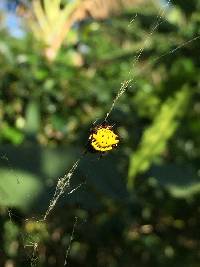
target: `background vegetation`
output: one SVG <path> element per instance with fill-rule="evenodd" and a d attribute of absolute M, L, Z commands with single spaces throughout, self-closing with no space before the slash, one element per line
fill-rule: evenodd
<path fill-rule="evenodd" d="M 157 266 L 162 267 L 169 266 L 194 267 L 199 266 L 200 254 L 200 232 L 199 228 L 200 212 L 200 164 L 200 104 L 199 61 L 200 39 L 185 43 L 200 35 L 200 0 L 184 1 L 174 0 L 160 19 L 160 3 L 148 1 L 105 1 L 96 1 L 96 6 L 89 1 L 52 1 L 44 0 L 43 4 L 27 2 L 27 6 L 15 1 L 4 1 L 10 9 L 1 11 L 0 50 L 0 207 L 0 266 L 10 267 L 43 266 L 64 266 L 65 257 L 75 222 L 75 229 L 68 259 L 68 266 L 127 267 Z M 125 93 L 116 104 L 109 118 L 110 123 L 114 122 L 121 138 L 120 147 L 99 160 L 99 156 L 86 154 L 72 178 L 71 185 L 68 192 L 81 183 L 81 187 L 71 194 L 65 194 L 59 201 L 46 222 L 37 222 L 46 210 L 53 195 L 57 180 L 69 169 L 74 161 L 84 149 L 92 123 L 96 120 L 99 124 L 109 109 L 119 89 L 122 82 L 133 77 Z M 4 23 L 9 12 L 16 12 L 22 24 L 23 34 L 15 37 Z M 156 21 L 161 21 L 156 31 L 151 34 L 151 30 Z M 144 50 L 137 62 L 133 65 L 134 60 L 143 46 Z M 37 242 L 37 249 L 32 249 Z"/>

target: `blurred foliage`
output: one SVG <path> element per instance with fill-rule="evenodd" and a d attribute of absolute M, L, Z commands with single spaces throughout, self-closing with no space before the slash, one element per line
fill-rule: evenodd
<path fill-rule="evenodd" d="M 97 19 L 104 19 L 108 18 L 110 14 L 120 13 L 124 7 L 135 6 L 143 2 L 143 0 L 114 0 L 116 1 L 108 0 L 99 0 L 95 1 L 91 0 L 78 0 L 72 1 L 50 0 L 35 0 L 31 2 L 32 4 L 32 8 L 27 10 L 23 4 L 19 4 L 18 11 L 20 13 L 22 9 L 24 14 L 25 12 L 27 18 L 26 20 L 27 24 L 32 31 L 36 39 L 40 40 L 43 44 L 44 55 L 49 61 L 53 61 L 56 57 L 62 44 L 65 40 L 67 35 L 67 45 L 74 41 L 75 33 L 73 30 L 73 26 L 80 21 L 89 17 Z"/>
<path fill-rule="evenodd" d="M 174 0 L 166 12 L 156 31 L 149 35 L 151 28 L 159 18 L 157 5 L 150 4 L 127 9 L 116 16 L 99 17 L 95 15 L 83 18 L 70 29 L 69 42 L 64 42 L 55 59 L 50 63 L 44 55 L 42 44 L 35 39 L 31 32 L 24 30 L 24 35 L 19 38 L 13 37 L 3 25 L 0 32 L 0 192 L 0 226 L 2 230 L 0 236 L 0 266 L 24 267 L 29 266 L 63 266 L 67 249 L 71 241 L 68 266 L 126 267 L 133 266 L 170 266 L 193 267 L 199 266 L 200 236 L 199 228 L 200 212 L 199 206 L 200 194 L 200 140 L 199 136 L 200 128 L 199 58 L 200 40 L 188 41 L 199 36 L 200 1 L 182 1 Z M 72 178 L 70 188 L 58 203 L 46 222 L 40 221 L 54 192 L 57 179 L 67 171 L 86 145 L 89 130 L 93 122 L 101 123 L 119 89 L 122 82 L 134 77 L 133 81 L 116 104 L 109 118 L 110 123 L 114 122 L 121 139 L 120 145 L 116 150 L 100 159 L 98 155 L 86 153 Z M 134 67 L 133 61 L 144 46 L 144 50 Z M 76 216 L 78 218 L 73 237 L 71 235 Z M 71 194 L 69 192 L 81 184 L 79 188 Z"/>
<path fill-rule="evenodd" d="M 157 116 L 155 116 L 154 120 L 151 126 L 145 130 L 141 141 L 140 148 L 135 152 L 131 156 L 129 171 L 128 187 L 130 190 L 133 188 L 134 178 L 138 173 L 146 171 L 149 167 L 154 159 L 162 154 L 166 149 L 166 145 L 168 140 L 173 134 L 177 127 L 177 118 L 184 114 L 186 101 L 187 103 L 189 99 L 189 94 L 188 90 L 182 89 L 177 93 L 173 100 L 169 99 L 164 103 L 162 104 L 161 108 L 158 112 Z"/>

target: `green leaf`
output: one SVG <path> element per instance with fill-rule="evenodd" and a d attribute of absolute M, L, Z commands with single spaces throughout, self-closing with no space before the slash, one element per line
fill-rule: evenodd
<path fill-rule="evenodd" d="M 15 128 L 10 126 L 5 122 L 3 123 L 2 124 L 0 128 L 0 136 L 5 139 L 9 140 L 11 142 L 16 145 L 21 144 L 24 138 L 24 134 Z"/>
<path fill-rule="evenodd" d="M 35 200 L 39 195 L 41 193 L 42 185 L 41 181 L 39 181 L 35 175 L 23 170 L 14 170 L 6 168 L 1 168 L 0 171 L 0 205 L 12 207 L 17 207 L 23 210 L 23 211 L 27 211 L 31 206 Z"/>
<path fill-rule="evenodd" d="M 162 105 L 155 118 L 151 126 L 145 130 L 144 134 L 143 134 L 141 142 L 137 151 L 131 154 L 130 159 L 129 171 L 128 178 L 128 183 L 127 185 L 129 190 L 132 190 L 134 183 L 134 179 L 138 174 L 146 171 L 151 165 L 155 160 L 158 157 L 163 153 L 167 145 L 168 141 L 174 133 L 178 126 L 178 120 L 183 114 L 189 99 L 189 94 L 188 90 L 184 88 L 175 95 L 174 98 L 170 98 Z"/>
<path fill-rule="evenodd" d="M 190 198 L 194 195 L 200 192 L 200 179 L 197 174 L 197 172 L 192 166 L 188 165 L 179 165 L 171 164 L 169 165 L 153 166 L 150 171 L 150 175 L 156 178 L 158 182 L 162 185 L 169 191 L 171 195 L 177 198 Z"/>
<path fill-rule="evenodd" d="M 26 132 L 30 134 L 34 134 L 34 133 L 38 132 L 38 131 L 40 127 L 40 109 L 38 101 L 34 100 L 31 100 L 28 105 L 26 109 L 26 123 L 25 128 Z"/>

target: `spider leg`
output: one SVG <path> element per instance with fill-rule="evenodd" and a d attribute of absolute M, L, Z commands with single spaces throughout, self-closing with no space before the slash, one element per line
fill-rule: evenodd
<path fill-rule="evenodd" d="M 99 154 L 98 160 L 102 159 L 106 154 L 106 152 L 101 152 L 100 156 Z"/>

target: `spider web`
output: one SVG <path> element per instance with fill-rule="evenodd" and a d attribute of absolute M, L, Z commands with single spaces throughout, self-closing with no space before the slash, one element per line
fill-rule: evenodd
<path fill-rule="evenodd" d="M 164 6 L 159 9 L 156 20 L 151 27 L 149 33 L 147 33 L 143 46 L 139 50 L 133 60 L 131 68 L 129 72 L 129 77 L 121 83 L 121 85 L 117 91 L 116 95 L 111 104 L 109 109 L 104 118 L 103 121 L 107 121 L 111 115 L 111 114 L 117 103 L 123 95 L 128 89 L 130 87 L 134 86 L 137 82 L 136 78 L 144 72 L 151 66 L 158 62 L 163 58 L 176 52 L 180 49 L 190 44 L 191 43 L 200 39 L 200 35 L 198 35 L 193 38 L 181 43 L 181 44 L 169 51 L 157 57 L 150 61 L 147 65 L 140 69 L 140 72 L 134 75 L 134 69 L 136 65 L 139 61 L 145 49 L 148 45 L 151 38 L 154 33 L 163 22 L 163 18 L 172 0 L 168 0 Z M 36 220 L 39 224 L 40 222 L 46 223 L 50 214 L 55 208 L 62 195 L 69 195 L 73 193 L 84 185 L 84 183 L 79 183 L 76 187 L 72 188 L 71 184 L 71 180 L 73 177 L 75 172 L 78 168 L 80 163 L 85 156 L 86 150 L 84 149 L 80 156 L 74 162 L 69 170 L 65 173 L 63 177 L 58 178 L 55 188 L 54 193 L 44 214 L 40 219 Z M 24 239 L 23 234 L 21 237 L 23 240 L 25 251 L 29 246 L 32 250 L 31 254 L 27 255 L 30 259 L 31 267 L 38 266 L 38 252 L 39 242 L 30 239 L 28 244 Z M 75 215 L 72 230 L 70 236 L 69 242 L 66 248 L 65 260 L 64 261 L 63 266 L 68 266 L 68 260 L 77 225 L 80 219 Z M 13 167 L 7 156 L 3 155 L 0 160 L 6 161 L 9 168 L 12 174 L 16 179 L 18 184 L 22 183 L 21 177 L 17 176 Z M 7 209 L 8 215 L 11 222 L 13 219 L 13 215 L 10 209 Z M 128 27 L 131 27 L 137 17 L 137 13 L 134 18 L 129 22 Z"/>

